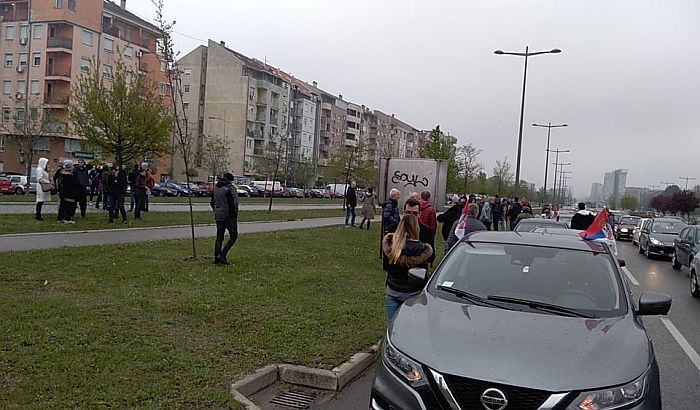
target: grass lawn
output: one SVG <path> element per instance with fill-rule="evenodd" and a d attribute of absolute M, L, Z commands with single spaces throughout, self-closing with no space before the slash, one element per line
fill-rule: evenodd
<path fill-rule="evenodd" d="M 139 227 L 187 225 L 191 222 L 189 212 L 158 212 L 144 213 L 141 221 L 133 221 L 133 213 L 128 213 L 129 222 L 128 226 L 122 224 L 120 217 L 116 219 L 114 224 L 108 224 L 108 213 L 105 211 L 101 213 L 88 213 L 85 219 L 78 217 L 75 224 L 69 225 L 55 223 L 55 214 L 45 214 L 43 222 L 34 220 L 33 215 L 19 214 L 0 214 L 0 234 L 88 230 L 105 229 L 121 229 L 127 227 Z M 265 211 L 239 211 L 239 222 L 302 219 L 343 216 L 342 210 L 328 209 L 314 210 L 274 211 L 269 213 Z M 194 212 L 194 224 L 214 224 L 213 212 Z"/>
<path fill-rule="evenodd" d="M 214 266 L 211 259 L 188 260 L 190 242 L 185 240 L 14 253 L 3 256 L 12 263 L 0 264 L 0 408 L 54 408 L 139 407 L 190 408 L 237 407 L 227 392 L 229 383 L 266 364 L 283 362 L 331 368 L 380 339 L 386 329 L 383 303 L 385 275 L 377 255 L 378 225 L 369 231 L 337 227 L 242 235 L 229 256 L 231 267 Z M 213 240 L 198 240 L 199 254 L 210 254 Z"/>
<path fill-rule="evenodd" d="M 304 204 L 327 205 L 337 204 L 339 208 L 342 208 L 343 200 L 339 199 L 305 198 L 273 198 L 273 208 L 275 204 Z M 7 202 L 7 203 L 20 202 L 35 202 L 35 195 L 0 195 L 0 203 Z M 148 203 L 187 203 L 187 197 L 155 197 L 151 196 Z M 269 198 L 244 198 L 240 198 L 242 204 L 265 204 L 269 203 Z M 209 203 L 210 197 L 192 197 L 193 203 Z M 124 201 L 129 205 L 129 197 L 127 196 Z M 57 202 L 57 195 L 53 195 L 53 200 Z"/>

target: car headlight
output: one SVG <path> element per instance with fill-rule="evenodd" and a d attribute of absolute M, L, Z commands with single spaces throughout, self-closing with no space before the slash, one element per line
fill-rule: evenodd
<path fill-rule="evenodd" d="M 640 377 L 632 382 L 625 385 L 613 388 L 584 392 L 580 393 L 578 397 L 567 407 L 567 410 L 599 410 L 614 409 L 634 404 L 642 400 L 646 394 L 648 382 L 648 370 Z"/>
<path fill-rule="evenodd" d="M 624 233 L 626 233 L 630 231 L 626 228 L 621 228 L 620 231 Z"/>
<path fill-rule="evenodd" d="M 415 388 L 428 385 L 428 380 L 421 367 L 421 365 L 409 358 L 399 351 L 392 345 L 387 337 L 384 343 L 383 354 L 383 359 L 395 373 L 411 386 Z"/>
<path fill-rule="evenodd" d="M 651 237 L 650 240 L 651 243 L 655 245 L 659 246 L 663 245 L 663 242 L 660 241 L 655 238 Z"/>

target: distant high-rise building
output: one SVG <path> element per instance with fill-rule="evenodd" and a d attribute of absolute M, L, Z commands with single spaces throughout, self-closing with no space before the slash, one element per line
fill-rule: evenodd
<path fill-rule="evenodd" d="M 621 203 L 621 199 L 624 195 L 626 184 L 626 177 L 629 171 L 625 169 L 618 169 L 605 174 L 603 192 L 603 202 L 612 208 L 618 208 Z"/>
<path fill-rule="evenodd" d="M 604 185 L 600 183 L 592 183 L 591 189 L 590 202 L 596 203 L 601 202 L 601 200 L 603 196 L 604 189 Z"/>

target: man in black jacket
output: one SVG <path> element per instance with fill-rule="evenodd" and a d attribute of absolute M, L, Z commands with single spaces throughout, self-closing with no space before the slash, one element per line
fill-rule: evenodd
<path fill-rule="evenodd" d="M 517 219 L 522 210 L 522 206 L 519 201 L 518 197 L 514 197 L 513 202 L 510 206 L 508 210 L 508 214 L 510 222 L 510 230 L 512 231 L 517 223 Z"/>
<path fill-rule="evenodd" d="M 136 197 L 135 188 L 136 180 L 140 172 L 138 164 L 134 164 L 132 170 L 128 176 L 128 181 L 131 192 L 130 193 L 130 207 L 129 212 L 132 212 L 134 210 L 136 203 Z"/>
<path fill-rule="evenodd" d="M 349 187 L 348 185 L 345 195 L 346 197 L 346 208 L 345 223 L 345 227 L 356 227 L 355 222 L 356 214 L 355 210 L 357 205 L 356 182 L 352 181 Z M 352 216 L 352 218 L 349 217 Z"/>
<path fill-rule="evenodd" d="M 437 221 L 442 223 L 441 233 L 443 238 L 443 240 L 447 240 L 450 233 L 453 225 L 460 217 L 465 206 L 467 202 L 467 197 L 462 196 L 452 207 L 443 213 L 437 216 Z"/>
<path fill-rule="evenodd" d="M 587 230 L 594 221 L 596 216 L 588 210 L 587 212 L 585 203 L 579 203 L 578 206 L 579 211 L 572 217 L 571 224 L 571 229 L 583 230 Z"/>
<path fill-rule="evenodd" d="M 107 199 L 109 214 L 109 224 L 112 224 L 117 213 L 121 214 L 123 223 L 128 225 L 128 222 L 124 205 L 124 198 L 127 188 L 127 178 L 125 170 L 122 168 L 117 169 L 115 166 L 110 172 L 106 179 L 107 183 L 104 190 Z"/>
<path fill-rule="evenodd" d="M 73 218 L 75 214 L 76 205 L 80 191 L 80 186 L 77 179 L 73 173 L 74 163 L 70 160 L 65 160 L 59 176 L 55 180 L 58 181 L 57 188 L 59 193 L 60 199 L 58 222 L 63 222 L 67 224 L 74 224 Z"/>
<path fill-rule="evenodd" d="M 232 184 L 234 177 L 231 173 L 226 173 L 217 183 L 213 190 L 212 197 L 210 204 L 215 215 L 215 219 L 217 227 L 217 233 L 214 252 L 214 264 L 230 265 L 227 259 L 227 254 L 236 241 L 238 236 L 237 225 L 237 220 L 239 208 L 239 199 L 235 188 Z M 222 247 L 223 242 L 226 230 L 228 230 L 230 237 L 228 242 Z"/>
<path fill-rule="evenodd" d="M 87 202 L 87 189 L 89 185 L 88 171 L 84 160 L 80 159 L 77 164 L 77 167 L 75 167 L 73 172 L 80 186 L 80 192 L 78 198 L 78 202 L 80 209 L 81 218 L 85 218 L 86 214 Z"/>

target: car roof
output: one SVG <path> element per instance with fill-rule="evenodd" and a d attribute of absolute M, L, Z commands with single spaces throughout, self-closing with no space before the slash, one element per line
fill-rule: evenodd
<path fill-rule="evenodd" d="M 562 222 L 558 221 L 549 219 L 545 219 L 536 217 L 532 217 L 534 218 L 529 218 L 523 219 L 518 223 L 521 224 L 532 224 L 536 223 L 541 224 L 546 224 L 553 225 L 562 226 L 565 224 Z"/>
<path fill-rule="evenodd" d="M 681 222 L 685 224 L 685 220 L 684 222 L 681 218 L 675 217 L 659 217 L 657 218 L 651 218 L 654 222 L 658 221 L 667 222 Z"/>
<path fill-rule="evenodd" d="M 493 243 L 558 248 L 574 250 L 590 251 L 604 253 L 609 253 L 603 242 L 585 240 L 579 237 L 543 233 L 507 232 L 478 231 L 464 237 L 461 241 L 468 242 Z"/>

